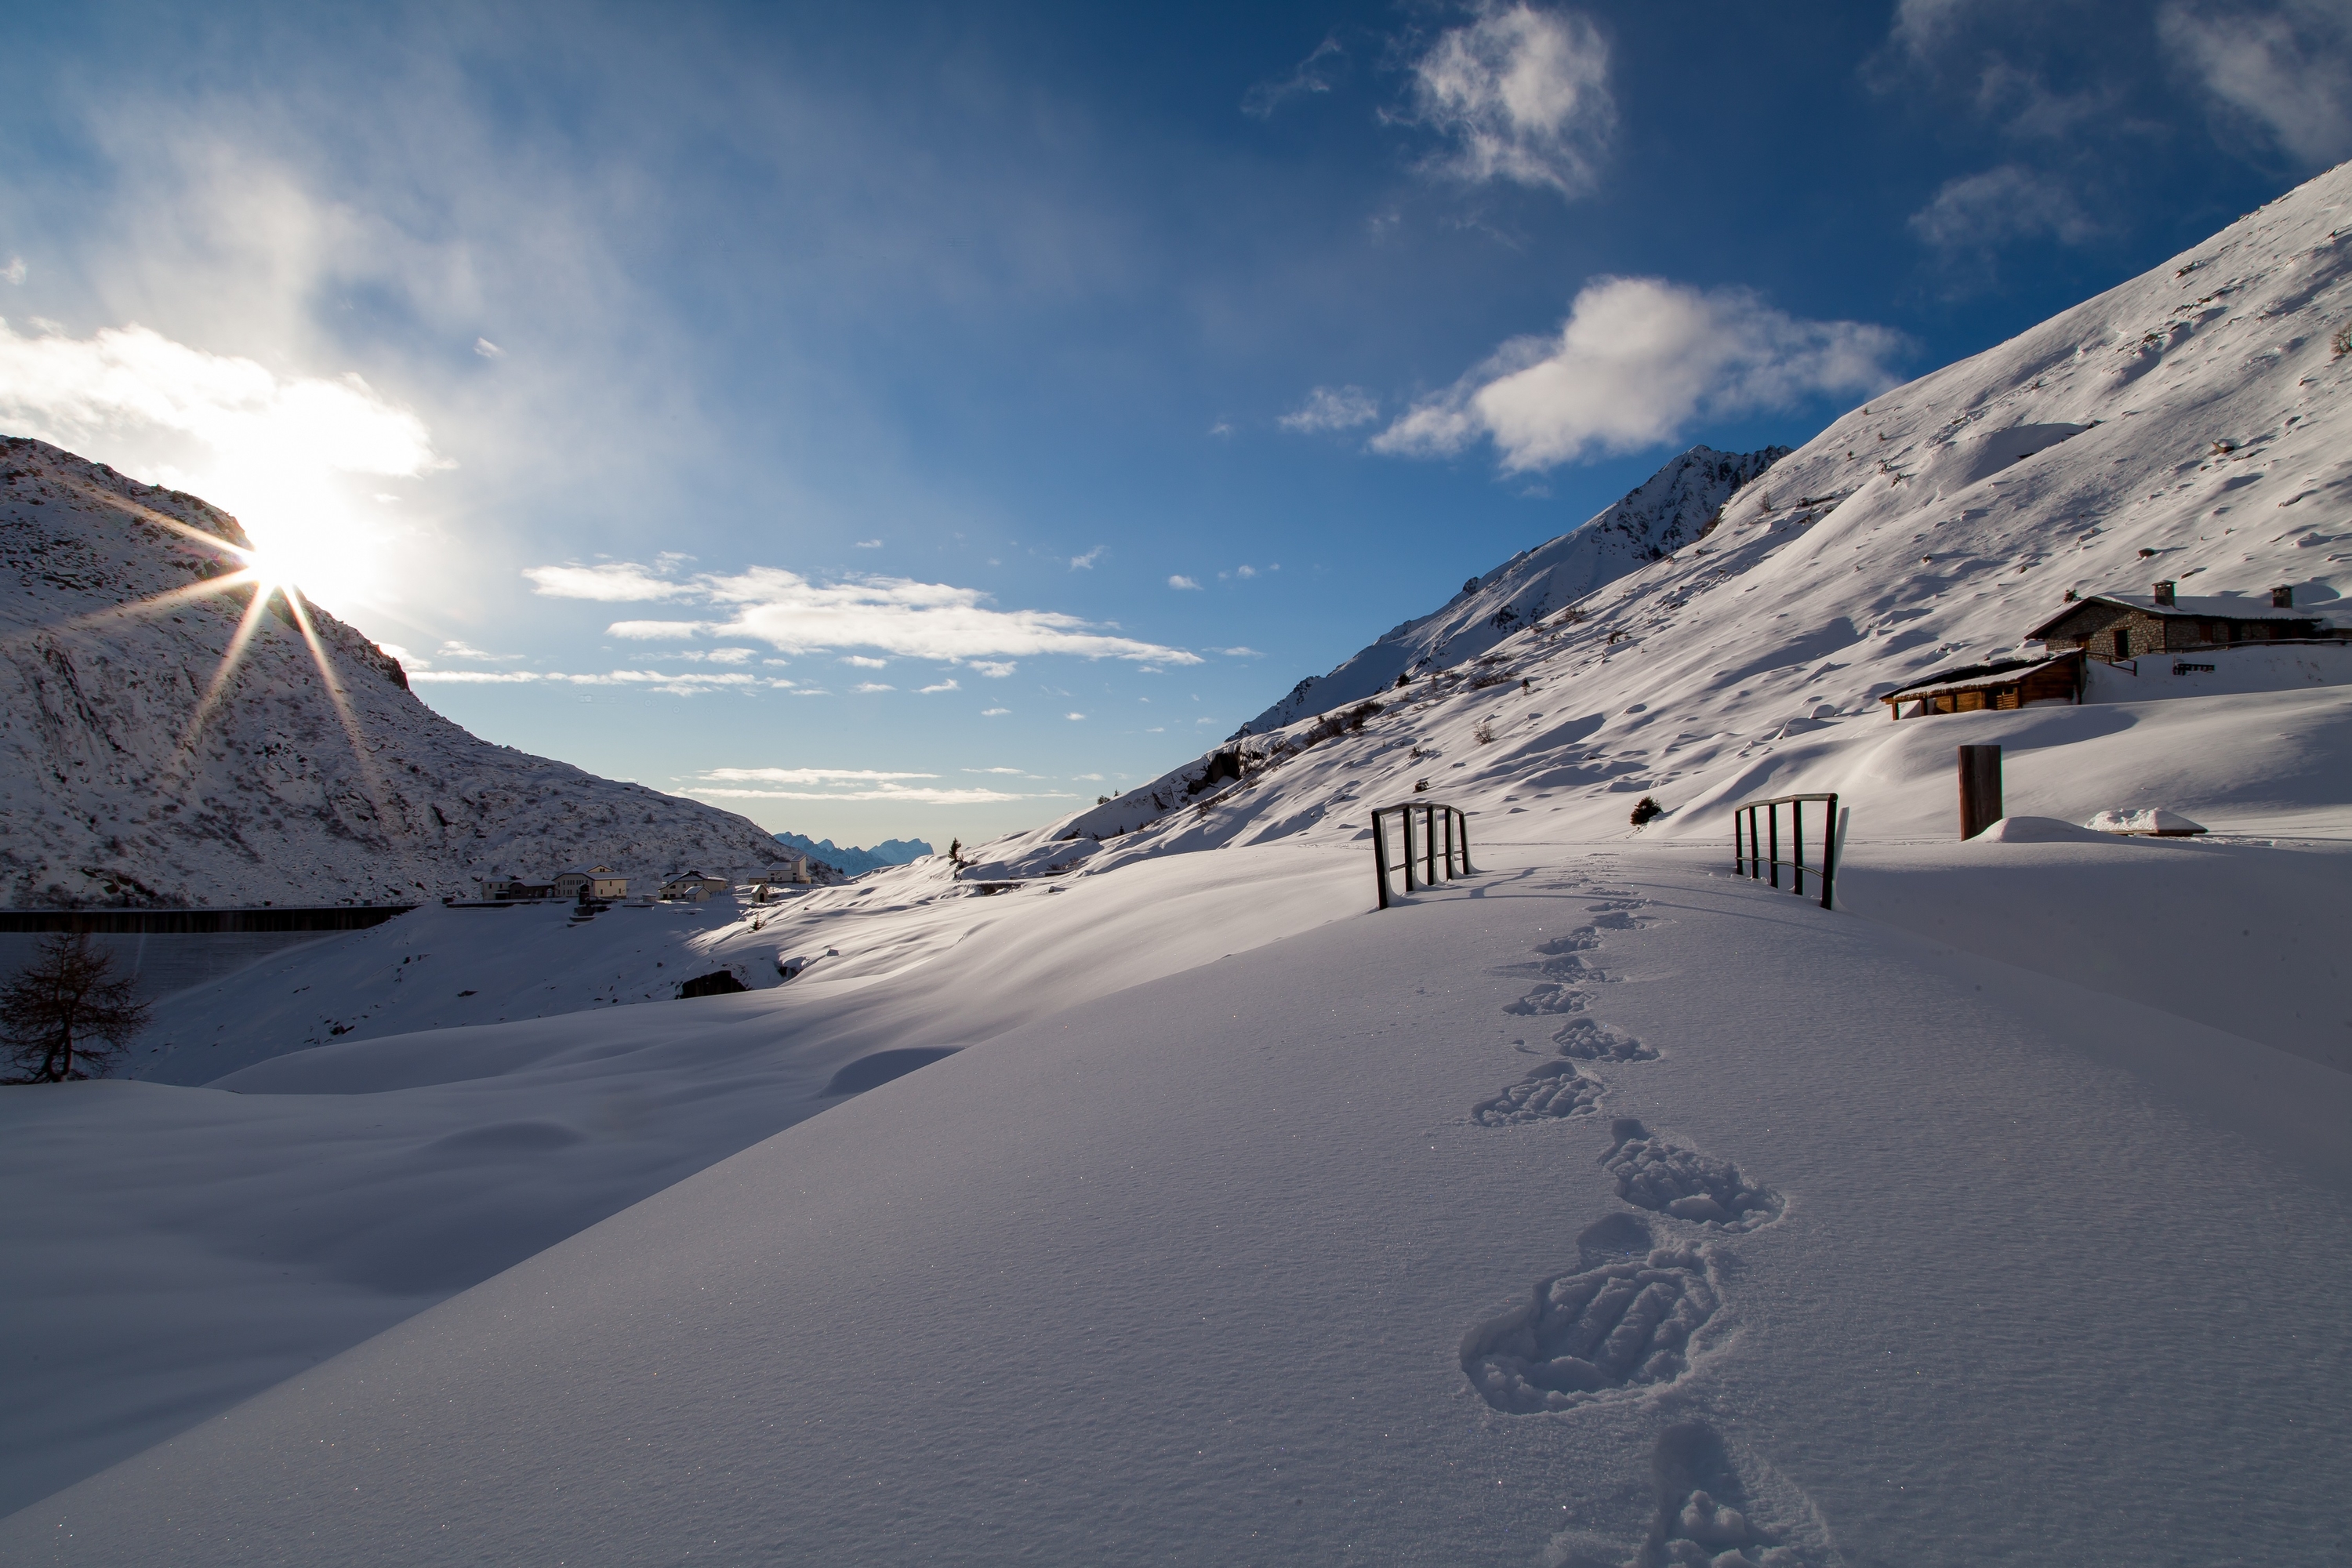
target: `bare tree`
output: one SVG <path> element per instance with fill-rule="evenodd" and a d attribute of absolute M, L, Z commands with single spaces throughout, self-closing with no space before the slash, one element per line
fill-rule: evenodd
<path fill-rule="evenodd" d="M 133 999 L 131 980 L 112 977 L 112 959 L 107 952 L 92 948 L 86 933 L 58 933 L 42 942 L 33 963 L 0 989 L 0 1037 L 22 1082 L 56 1082 L 89 1077 L 91 1068 L 102 1072 L 147 1025 L 149 1006 Z"/>

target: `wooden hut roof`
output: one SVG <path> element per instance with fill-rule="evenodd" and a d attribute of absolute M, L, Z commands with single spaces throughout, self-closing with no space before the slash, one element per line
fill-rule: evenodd
<path fill-rule="evenodd" d="M 1981 687 L 2012 684 L 2042 669 L 2081 658 L 2079 652 L 2069 650 L 2047 657 L 2009 659 L 1950 668 L 1929 674 L 1910 684 L 1883 696 L 1880 700 L 1892 703 Z"/>

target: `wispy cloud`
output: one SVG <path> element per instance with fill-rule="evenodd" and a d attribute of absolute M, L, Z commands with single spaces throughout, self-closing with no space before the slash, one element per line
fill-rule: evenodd
<path fill-rule="evenodd" d="M 872 694 L 895 691 L 897 687 L 888 683 L 870 682 L 859 682 L 851 689 L 855 694 Z"/>
<path fill-rule="evenodd" d="M 1610 61 L 1608 44 L 1590 20 L 1577 13 L 1539 9 L 1530 4 L 1486 4 L 1469 24 L 1443 31 L 1412 64 L 1414 107 L 1409 120 L 1433 128 L 1451 141 L 1451 152 L 1431 162 L 1433 170 L 1468 183 L 1503 181 L 1551 189 L 1571 198 L 1589 193 L 1616 121 L 1608 83 Z"/>
<path fill-rule="evenodd" d="M 1859 321 L 1805 321 L 1769 307 L 1746 289 L 1703 290 L 1654 279 L 1603 279 L 1580 290 L 1557 335 L 1515 339 L 1444 393 L 1417 405 L 1372 440 L 1375 450 L 1410 457 L 1454 456 L 1480 439 L 1492 439 L 1507 473 L 1541 468 L 1577 459 L 1634 451 L 1673 439 L 1698 415 L 1730 416 L 1790 406 L 1819 394 L 1871 394 L 1895 380 L 1891 365 L 1906 345 L 1900 333 Z"/>
<path fill-rule="evenodd" d="M 982 710 L 982 716 L 986 717 L 1003 716 L 1010 712 L 1009 709 L 1002 707 L 992 707 Z"/>
<path fill-rule="evenodd" d="M 1107 551 L 1107 546 L 1097 545 L 1083 553 L 1069 558 L 1069 567 L 1074 570 L 1091 570 L 1098 560 Z"/>
<path fill-rule="evenodd" d="M 839 662 L 859 668 L 879 669 L 887 667 L 888 659 L 852 655 L 842 658 Z"/>
<path fill-rule="evenodd" d="M 516 654 L 497 654 L 477 648 L 461 640 L 448 639 L 442 642 L 437 651 L 437 657 L 494 662 L 502 662 L 518 660 L 526 656 Z"/>
<path fill-rule="evenodd" d="M 505 357 L 506 351 L 499 345 L 483 337 L 478 337 L 472 348 L 476 354 L 485 359 L 495 360 Z"/>
<path fill-rule="evenodd" d="M 2326 167 L 2352 154 L 2352 13 L 2338 0 L 2279 0 L 2276 4 L 2218 5 L 2200 0 L 2171 0 L 2158 13 L 2158 34 L 2164 43 L 2198 79 L 2225 115 L 2252 126 L 2306 167 Z"/>
<path fill-rule="evenodd" d="M 1171 574 L 1168 580 L 1168 587 L 1177 590 L 1200 590 L 1202 585 L 1198 581 L 1182 574 Z"/>
<path fill-rule="evenodd" d="M 1945 250 L 1982 250 L 2011 240 L 2046 234 L 2067 245 L 2084 245 L 2100 232 L 2072 194 L 2058 181 L 2013 163 L 1946 182 L 1927 206 L 1907 220 L 1913 233 L 1927 243 Z"/>
<path fill-rule="evenodd" d="M 1254 84 L 1244 94 L 1241 103 L 1242 112 L 1255 119 L 1268 119 L 1285 102 L 1297 96 L 1329 93 L 1347 56 L 1335 36 L 1328 36 L 1286 75 Z"/>
<path fill-rule="evenodd" d="M 672 672 L 646 669 L 619 669 L 599 673 L 572 673 L 557 671 L 502 671 L 411 669 L 408 676 L 413 683 L 469 684 L 543 684 L 639 688 L 673 695 L 691 696 L 715 690 L 796 689 L 792 680 L 733 671 L 716 672 L 695 670 Z M 818 695 L 822 693 L 812 689 L 798 689 L 795 694 Z"/>
<path fill-rule="evenodd" d="M 884 540 L 877 539 L 856 542 L 854 547 L 859 549 L 879 549 L 883 547 Z"/>
<path fill-rule="evenodd" d="M 1065 718 L 1069 721 L 1083 721 L 1088 716 L 1082 712 L 1071 711 L 1065 714 Z"/>
<path fill-rule="evenodd" d="M 1244 646 L 1212 649 L 1212 651 L 1226 657 L 1234 658 L 1255 658 L 1263 657 L 1260 651 Z"/>
<path fill-rule="evenodd" d="M 1352 385 L 1335 387 L 1318 385 L 1311 390 L 1302 406 L 1291 413 L 1281 416 L 1276 422 L 1285 429 L 1297 433 L 1322 433 L 1350 429 L 1376 421 L 1380 413 L 1379 400 L 1362 388 Z"/>
<path fill-rule="evenodd" d="M 918 689 L 921 694 L 932 694 L 957 691 L 961 689 L 960 683 L 951 678 L 937 683 Z"/>
<path fill-rule="evenodd" d="M 880 575 L 858 575 L 822 584 L 784 568 L 754 567 L 734 574 L 701 574 L 685 581 L 633 562 L 527 568 L 525 574 L 541 595 L 597 601 L 692 599 L 709 605 L 727 618 L 698 621 L 621 621 L 611 626 L 613 636 L 651 638 L 715 635 L 761 641 L 788 654 L 859 647 L 947 662 L 971 661 L 983 674 L 1011 673 L 988 656 L 1055 654 L 1184 664 L 1200 663 L 1198 654 L 1125 637 L 1060 611 L 992 609 L 980 590 Z"/>

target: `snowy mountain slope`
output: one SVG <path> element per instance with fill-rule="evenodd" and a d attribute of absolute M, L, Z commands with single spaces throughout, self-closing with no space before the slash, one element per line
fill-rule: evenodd
<path fill-rule="evenodd" d="M 1361 802 L 1397 799 L 1423 777 L 1455 805 L 1491 810 L 1540 796 L 1579 801 L 1577 820 L 1597 831 L 1623 816 L 1616 794 L 1657 791 L 1665 805 L 1773 791 L 1787 771 L 1772 752 L 1825 721 L 1865 748 L 1885 738 L 1887 714 L 1873 699 L 1937 668 L 2012 651 L 2074 592 L 2144 592 L 2157 577 L 2264 605 L 2282 584 L 2317 616 L 2352 627 L 2352 359 L 2330 342 L 2352 323 L 2352 163 L 2315 179 L 2186 254 L 2001 345 L 1898 389 L 1844 416 L 1734 497 L 1707 538 L 1601 586 L 1565 616 L 1512 632 L 1478 658 L 1374 698 L 1357 729 L 1349 709 L 1244 738 L 1110 802 L 977 850 L 994 876 L 1324 829 L 1342 817 L 1362 828 Z M 2143 659 L 2139 673 L 2105 676 L 2095 697 L 2138 691 L 2155 707 L 2129 725 L 2146 735 L 2175 717 L 2166 665 Z M 2266 797 L 2288 814 L 2340 802 L 2337 785 L 2305 782 Z M 1857 779 L 1856 833 L 1868 837 L 1894 825 Z M 1947 745 L 1984 715 L 1915 721 Z M 2213 779 L 2240 776 L 2235 762 L 2215 758 Z"/>
<path fill-rule="evenodd" d="M 733 814 L 480 742 L 411 696 L 399 665 L 352 628 L 314 607 L 310 614 L 359 738 L 345 729 L 327 682 L 282 600 L 257 619 L 251 641 L 203 723 L 196 723 L 251 593 L 205 594 L 209 580 L 239 567 L 248 542 L 234 519 L 194 498 L 149 487 L 36 441 L 0 437 L 0 902 L 15 907 L 321 905 L 472 895 L 474 877 L 495 871 L 547 875 L 574 864 L 601 863 L 649 878 L 688 864 L 751 868 L 784 858 L 769 834 Z"/>
<path fill-rule="evenodd" d="M 1236 733 L 1260 733 L 1378 695 L 1392 688 L 1399 675 L 1455 666 L 1485 653 L 1511 632 L 1577 602 L 1604 584 L 1682 548 L 1698 536 L 1729 497 L 1788 453 L 1788 447 L 1769 447 L 1748 454 L 1725 454 L 1699 445 L 1674 458 L 1644 483 L 1579 527 L 1526 552 L 1470 583 L 1440 610 L 1395 627 L 1321 678 L 1309 677 Z"/>
<path fill-rule="evenodd" d="M 1062 1542 L 1198 1542 L 1203 1560 L 1365 1553 L 1404 1561 L 2080 1561 L 2112 1554 L 2115 1499 L 2136 1509 L 2128 1549 L 2167 1560 L 2333 1561 L 2352 1549 L 2325 1493 L 2273 1480 L 2347 1472 L 2343 1356 L 2322 1315 L 2344 1288 L 2338 1193 L 2352 1030 L 2336 931 L 2352 795 L 2352 686 L 2105 702 L 1890 723 L 1870 692 L 2011 647 L 2073 588 L 2142 588 L 2158 566 L 2193 589 L 2337 603 L 2348 522 L 2347 369 L 2326 341 L 2352 314 L 2337 231 L 2352 219 L 2352 172 L 2334 171 L 2146 278 L 1844 419 L 1737 500 L 1711 536 L 1602 588 L 1580 622 L 1528 629 L 1349 722 L 1259 734 L 1061 822 L 988 846 L 962 878 L 933 861 L 810 897 L 757 941 L 852 961 L 760 994 L 333 1046 L 257 1064 L 224 1090 L 97 1084 L 0 1112 L 107 1126 L 101 1096 L 134 1089 L 169 1168 L 125 1161 L 90 1204 L 51 1216 L 53 1155 L 0 1139 L 10 1256 L 35 1258 L 10 1319 L 297 1322 L 315 1285 L 115 1247 L 76 1251 L 75 1226 L 167 1236 L 193 1212 L 242 1216 L 267 1177 L 226 1175 L 243 1149 L 293 1148 L 313 1095 L 390 1124 L 423 1180 L 452 1182 L 480 1152 L 456 1133 L 544 1119 L 501 1148 L 508 1185 L 560 1177 L 614 1203 L 635 1112 L 597 1121 L 598 1062 L 656 1050 L 688 1008 L 738 1009 L 774 1053 L 764 1080 L 689 1040 L 635 1080 L 670 1146 L 805 1114 L 802 1083 L 850 1051 L 978 1045 L 767 1142 L 185 1439 L 9 1521 L 1 1551 L 103 1560 L 300 1552 L 310 1535 L 429 1558 L 417 1519 L 476 1557 L 577 1527 L 677 1556 L 689 1525 L 740 1542 L 822 1542 L 837 1555 L 990 1560 Z M 1686 1367 L 1553 1415 L 1508 1414 L 1481 1381 L 1537 1283 L 1605 1272 L 1625 1218 L 1717 1256 L 1661 1265 L 1682 1300 L 1717 1298 Z M 1726 880 L 1729 804 L 1792 788 L 1836 788 L 1851 814 L 1839 912 Z M 2010 810 L 2080 822 L 2102 808 L 2168 805 L 2214 827 L 2207 841 L 1953 842 L 1952 746 L 2004 745 Z M 171 1425 L 135 1392 L 168 1359 L 129 1331 L 78 1344 L 9 1439 L 27 1453 L 72 1409 L 85 1456 Z M 1421 782 L 1473 815 L 1481 879 L 1373 915 L 1365 814 Z M 1702 1196 L 1719 1160 L 1784 1200 L 1770 1226 L 1722 1237 L 1616 1195 L 1609 1162 L 1686 1173 Z M 2233 305 L 2128 378 L 2112 372 L 2176 304 L 2209 256 Z M 368 1225 L 403 1189 L 355 1163 L 301 1202 L 310 1226 Z M 497 1253 L 456 1203 L 412 1215 L 413 1255 Z M 216 1345 L 182 1342 L 172 1364 L 220 1396 L 262 1373 Z M 1629 1115 L 1688 1158 L 1654 1159 L 1607 1128 Z M 221 1220 L 206 1244 L 236 1257 L 255 1229 Z M 1780 486 L 1797 461 L 1853 489 Z M 1625 812 L 1647 793 L 1671 813 L 1636 834 Z M 2217 1472 L 2211 1431 L 2258 1449 Z M 1269 867 L 1316 868 L 1269 897 Z M 306 1350 L 352 1327 L 323 1311 Z M 821 1027 L 769 1025 L 823 1001 Z"/>
<path fill-rule="evenodd" d="M 1349 921 L 1050 1016 L 797 1125 L 160 1447 L 0 1523 L 0 1552 L 26 1562 L 662 1560 L 854 1562 L 1131 1561 L 1969 1565 L 2105 1560 L 2126 1497 L 2136 1559 L 2319 1563 L 2352 1550 L 2328 1478 L 2352 1472 L 2339 1304 L 2352 1244 L 2338 1119 L 2352 1109 L 2343 1077 L 2220 1033 L 1736 883 L 1689 851 L 1503 858 L 1483 884 Z M 1506 1085 L 1541 1073 L 1591 1083 L 1572 1110 L 1500 1126 L 1475 1114 Z M 1736 1185 L 1767 1194 L 1769 1224 L 1734 1226 L 1668 1208 Z M 1649 1058 L 1583 1060 L 1564 1053 L 1594 1019 Z M 1558 1406 L 1521 1414 L 1496 1374 L 1543 1378 Z M 1548 1299 L 1571 1303 L 1533 1335 L 1534 1363 L 1509 1337 Z M 1248 850 L 1223 901 L 1246 921 Z"/>

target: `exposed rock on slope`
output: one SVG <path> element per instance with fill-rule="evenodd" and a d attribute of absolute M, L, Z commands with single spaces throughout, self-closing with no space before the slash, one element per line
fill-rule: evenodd
<path fill-rule="evenodd" d="M 1394 686 L 1398 675 L 1451 667 L 1484 653 L 1513 633 L 1696 540 L 1726 500 L 1790 451 L 1777 447 L 1746 454 L 1725 454 L 1699 445 L 1672 460 L 1641 486 L 1576 529 L 1517 555 L 1471 583 L 1438 611 L 1394 628 L 1323 677 L 1307 679 L 1237 733 L 1260 734 L 1303 718 L 1363 700 Z"/>
<path fill-rule="evenodd" d="M 398 663 L 348 625 L 310 607 L 320 654 L 350 710 L 349 730 L 290 607 L 275 596 L 254 620 L 250 641 L 197 724 L 253 591 L 206 592 L 210 580 L 238 571 L 248 541 L 234 519 L 194 497 L 150 487 L 37 441 L 0 437 L 0 904 L 15 907 L 296 905 L 402 901 L 473 891 L 472 878 L 493 870 L 545 873 L 589 861 L 647 878 L 686 864 L 728 869 L 784 859 L 773 837 L 743 817 L 480 741 L 413 697 Z"/>

